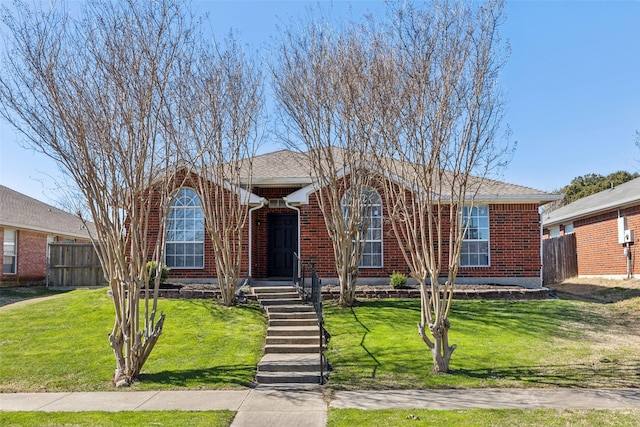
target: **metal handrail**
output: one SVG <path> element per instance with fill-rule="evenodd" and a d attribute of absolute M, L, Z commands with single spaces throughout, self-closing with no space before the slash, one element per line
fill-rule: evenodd
<path fill-rule="evenodd" d="M 298 255 L 294 252 L 294 263 L 293 282 L 295 287 L 304 301 L 311 303 L 316 314 L 319 328 L 319 344 L 320 366 L 320 384 L 324 384 L 324 368 L 326 363 L 326 359 L 324 355 L 324 350 L 328 342 L 330 335 L 324 326 L 324 322 L 322 306 L 322 291 L 321 280 L 318 276 L 314 263 L 301 261 Z M 307 269 L 310 268 L 311 280 L 309 284 L 307 281 Z M 299 269 L 300 271 L 300 276 L 297 275 Z M 298 270 L 298 264 L 301 266 Z"/>

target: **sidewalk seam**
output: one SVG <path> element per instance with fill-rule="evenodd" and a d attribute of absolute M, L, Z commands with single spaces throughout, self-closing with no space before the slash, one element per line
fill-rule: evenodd
<path fill-rule="evenodd" d="M 236 410 L 236 412 L 239 412 L 241 408 L 254 390 L 255 389 L 251 388 L 248 393 L 246 393 L 244 397 L 239 404 Z M 235 420 L 235 415 L 234 418 Z"/>
<path fill-rule="evenodd" d="M 65 394 L 59 397 L 59 398 L 46 403 L 46 404 L 37 408 L 38 411 L 41 411 L 48 406 L 52 404 L 60 401 L 74 394 L 76 392 L 69 392 Z"/>
<path fill-rule="evenodd" d="M 134 410 L 138 410 L 147 403 L 158 395 L 161 391 L 159 390 L 157 391 L 147 399 L 140 404 L 136 406 Z"/>

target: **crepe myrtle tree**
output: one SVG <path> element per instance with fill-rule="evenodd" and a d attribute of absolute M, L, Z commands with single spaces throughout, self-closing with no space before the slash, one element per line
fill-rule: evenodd
<path fill-rule="evenodd" d="M 212 242 L 215 258 L 217 280 L 224 305 L 233 305 L 241 276 L 242 258 L 246 251 L 245 227 L 251 202 L 252 160 L 260 140 L 264 101 L 262 72 L 258 65 L 245 54 L 230 34 L 223 45 L 203 46 L 197 59 L 183 69 L 183 83 L 180 88 L 180 104 L 183 120 L 180 134 L 182 141 L 181 160 L 193 173 L 191 180 L 201 199 L 205 225 Z"/>
<path fill-rule="evenodd" d="M 380 145 L 375 151 L 380 170 L 385 171 L 387 179 L 382 180 L 388 216 L 411 274 L 421 288 L 421 315 L 417 331 L 432 353 L 434 372 L 449 372 L 450 358 L 457 345 L 449 343 L 449 315 L 465 237 L 470 225 L 466 219 L 473 210 L 475 197 L 484 178 L 509 159 L 509 141 L 498 136 L 499 126 L 503 113 L 502 97 L 497 85 L 498 75 L 507 57 L 498 33 L 503 7 L 502 1 L 476 2 L 453 2 L 437 0 L 419 7 L 409 3 L 390 7 L 386 39 L 395 71 L 379 82 L 378 108 Z"/>
<path fill-rule="evenodd" d="M 380 46 L 365 27 L 353 24 L 345 28 L 336 28 L 321 17 L 299 26 L 295 26 L 283 32 L 277 43 L 277 57 L 272 67 L 272 78 L 275 96 L 278 102 L 281 124 L 280 135 L 290 148 L 304 154 L 308 164 L 308 171 L 316 190 L 314 196 L 318 203 L 332 244 L 340 290 L 339 305 L 352 306 L 355 302 L 355 289 L 371 216 L 371 197 L 375 189 L 376 177 L 366 160 L 371 148 L 368 137 L 372 132 L 371 110 L 369 101 L 372 96 L 375 65 Z"/>
<path fill-rule="evenodd" d="M 92 238 L 110 288 L 115 314 L 114 326 L 108 338 L 116 360 L 114 385 L 128 386 L 139 374 L 162 332 L 165 316 L 158 313 L 157 299 L 161 274 L 156 274 L 153 286 L 148 285 L 147 261 L 162 269 L 165 232 L 151 233 L 151 219 L 159 215 L 161 227 L 165 225 L 169 183 L 173 182 L 177 151 L 174 122 L 180 121 L 173 91 L 179 86 L 181 63 L 188 62 L 184 55 L 193 44 L 191 27 L 194 22 L 174 0 L 147 1 L 129 0 L 113 2 L 99 0 L 85 4 L 73 17 L 60 5 L 44 10 L 33 10 L 21 3 L 2 8 L 4 39 L 7 43 L 0 79 L 0 114 L 20 132 L 27 145 L 53 158 L 72 179 L 84 198 L 96 230 Z"/>

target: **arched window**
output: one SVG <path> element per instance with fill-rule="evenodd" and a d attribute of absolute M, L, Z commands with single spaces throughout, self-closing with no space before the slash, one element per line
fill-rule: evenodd
<path fill-rule="evenodd" d="M 166 265 L 170 268 L 204 268 L 204 217 L 200 199 L 195 191 L 190 188 L 181 188 L 175 195 L 171 203 L 167 223 L 165 254 Z"/>
<path fill-rule="evenodd" d="M 367 268 L 378 268 L 383 266 L 383 244 L 382 221 L 382 204 L 381 197 L 374 188 L 367 187 L 363 189 L 361 196 L 361 215 L 364 222 L 368 225 L 365 244 L 363 250 L 360 267 Z M 347 216 L 353 204 L 351 202 L 351 190 L 348 190 L 342 200 L 343 216 Z"/>

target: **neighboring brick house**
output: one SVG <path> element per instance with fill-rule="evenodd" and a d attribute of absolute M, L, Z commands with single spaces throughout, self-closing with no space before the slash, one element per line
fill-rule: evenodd
<path fill-rule="evenodd" d="M 632 276 L 640 267 L 640 263 L 637 258 L 640 236 L 640 177 L 630 181 L 581 199 L 543 215 L 544 238 L 558 237 L 566 234 L 575 233 L 578 268 L 578 276 L 583 277 L 595 276 L 613 278 L 626 278 L 630 272 Z M 625 242 L 625 230 L 627 239 L 631 241 Z M 630 248 L 625 252 L 625 245 Z"/>
<path fill-rule="evenodd" d="M 52 242 L 67 241 L 89 241 L 89 234 L 78 217 L 20 193 L 4 186 L 0 185 L 0 239 L 4 243 L 0 249 L 0 256 L 3 260 L 3 267 L 0 277 L 0 283 L 32 282 L 45 279 L 47 264 L 48 244 Z"/>
<path fill-rule="evenodd" d="M 252 197 L 251 210 L 246 230 L 249 240 L 246 245 L 247 255 L 241 267 L 243 276 L 258 279 L 293 277 L 293 252 L 298 253 L 303 261 L 313 262 L 325 284 L 332 283 L 336 276 L 332 245 L 316 197 L 317 193 L 309 175 L 309 166 L 304 164 L 304 155 L 284 150 L 257 156 L 253 160 Z M 557 200 L 558 196 L 529 188 L 491 180 L 485 180 L 476 199 L 476 206 L 470 214 L 474 220 L 474 239 L 466 242 L 457 283 L 479 283 L 510 284 L 534 287 L 541 285 L 541 227 L 538 207 L 550 201 Z M 177 190 L 172 202 L 167 235 L 167 264 L 171 268 L 170 277 L 181 280 L 211 278 L 216 277 L 210 240 L 205 233 L 199 199 L 194 188 L 184 187 Z M 384 204 L 380 202 L 373 210 L 369 235 L 358 278 L 361 283 L 387 283 L 393 270 L 408 273 L 408 269 L 390 225 L 384 215 Z"/>

